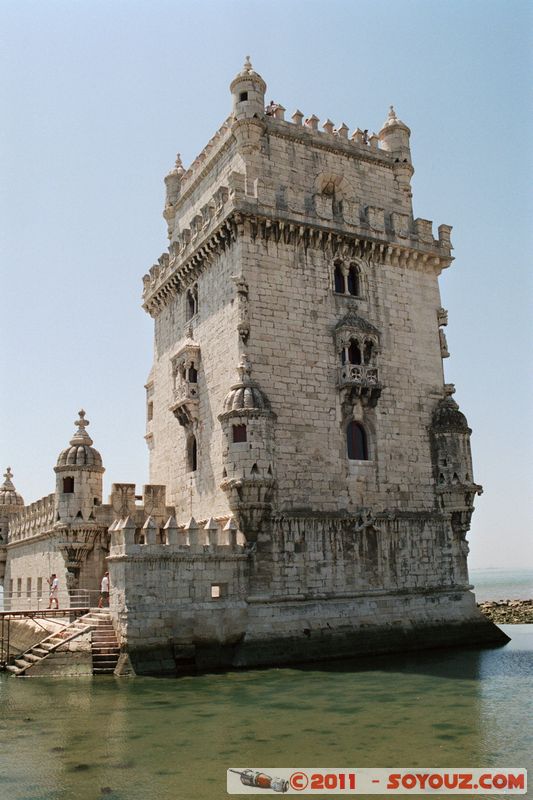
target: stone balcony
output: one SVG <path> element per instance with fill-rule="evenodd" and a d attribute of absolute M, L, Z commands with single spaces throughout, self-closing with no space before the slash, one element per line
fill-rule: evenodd
<path fill-rule="evenodd" d="M 185 381 L 175 387 L 173 401 L 169 408 L 179 421 L 181 425 L 185 426 L 198 418 L 198 407 L 199 403 L 198 390 L 198 384 L 193 382 Z"/>
<path fill-rule="evenodd" d="M 358 364 L 351 364 L 347 363 L 339 367 L 338 376 L 338 385 L 341 390 L 351 390 L 351 393 L 368 401 L 370 405 L 374 404 L 381 394 L 382 386 L 379 380 L 379 375 L 377 367 L 373 366 Z"/>

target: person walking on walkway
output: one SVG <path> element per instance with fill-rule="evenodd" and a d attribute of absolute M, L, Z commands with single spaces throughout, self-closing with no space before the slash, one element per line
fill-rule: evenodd
<path fill-rule="evenodd" d="M 99 600 L 98 605 L 99 608 L 108 607 L 109 605 L 109 572 L 106 571 L 102 579 L 101 584 L 101 591 Z"/>
<path fill-rule="evenodd" d="M 49 595 L 49 604 L 48 609 L 52 609 L 55 602 L 55 608 L 58 609 L 59 607 L 58 599 L 59 587 L 59 582 L 57 577 L 54 572 L 47 581 L 50 588 Z"/>

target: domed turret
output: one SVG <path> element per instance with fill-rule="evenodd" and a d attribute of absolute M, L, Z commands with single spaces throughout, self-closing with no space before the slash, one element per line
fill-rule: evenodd
<path fill-rule="evenodd" d="M 256 117 L 263 117 L 265 108 L 265 98 L 266 84 L 262 77 L 254 71 L 249 57 L 247 55 L 243 68 L 233 80 L 230 85 L 230 90 L 233 97 L 233 112 L 236 119 L 240 119 Z"/>
<path fill-rule="evenodd" d="M 224 401 L 224 410 L 218 417 L 224 431 L 226 443 L 223 452 L 222 477 L 221 487 L 228 497 L 230 507 L 242 531 L 248 540 L 255 540 L 262 525 L 269 515 L 271 508 L 270 502 L 275 484 L 274 467 L 274 422 L 276 417 L 265 394 L 251 377 L 251 365 L 244 354 L 237 368 L 241 380 L 232 386 Z"/>
<path fill-rule="evenodd" d="M 433 415 L 432 427 L 435 432 L 461 432 L 470 435 L 471 431 L 468 425 L 466 417 L 459 409 L 458 405 L 450 394 L 440 401 Z"/>
<path fill-rule="evenodd" d="M 85 412 L 82 408 L 79 413 L 79 418 L 75 423 L 77 429 L 72 438 L 68 447 L 60 452 L 55 469 L 56 475 L 56 522 L 67 523 L 94 520 L 94 507 L 100 505 L 102 501 L 102 475 L 104 471 L 101 455 L 93 446 L 93 441 L 85 429 L 89 425 L 89 421 L 85 419 Z"/>
<path fill-rule="evenodd" d="M 400 120 L 397 116 L 393 106 L 390 106 L 387 120 L 383 125 L 379 133 L 379 140 L 381 148 L 394 154 L 398 154 L 403 153 L 403 157 L 407 157 L 410 164 L 410 130 L 407 125 Z"/>
<path fill-rule="evenodd" d="M 246 412 L 250 410 L 256 411 L 266 411 L 270 412 L 270 404 L 267 398 L 257 384 L 252 381 L 250 375 L 251 369 L 248 361 L 243 357 L 237 368 L 240 377 L 240 381 L 232 386 L 224 401 L 224 415 L 228 412 Z"/>
<path fill-rule="evenodd" d="M 0 487 L 0 515 L 16 513 L 25 506 L 23 498 L 16 490 L 12 480 L 13 474 L 8 466 L 4 475 L 5 481 Z"/>
<path fill-rule="evenodd" d="M 166 203 L 167 206 L 172 206 L 176 201 L 180 193 L 181 183 L 185 170 L 183 166 L 180 154 L 178 153 L 175 161 L 175 165 L 165 178 L 165 183 L 167 192 Z"/>
<path fill-rule="evenodd" d="M 5 481 L 0 487 L 0 580 L 3 579 L 5 564 L 5 550 L 3 549 L 7 543 L 10 518 L 23 510 L 25 504 L 23 498 L 16 490 L 12 481 L 13 475 L 10 468 L 8 466 L 4 475 Z"/>
<path fill-rule="evenodd" d="M 467 531 L 473 507 L 474 494 L 481 494 L 482 488 L 473 481 L 470 441 L 471 430 L 464 415 L 451 395 L 456 391 L 452 384 L 446 384 L 445 389 L 446 395 L 439 402 L 433 414 L 430 431 L 432 446 L 434 470 L 438 493 L 443 510 L 454 512 L 464 512 L 454 517 L 454 525 L 458 520 Z"/>
<path fill-rule="evenodd" d="M 89 421 L 85 419 L 85 412 L 83 409 L 79 411 L 79 419 L 74 423 L 79 427 L 70 441 L 70 446 L 60 452 L 57 462 L 57 467 L 80 466 L 87 466 L 102 467 L 102 459 L 100 454 L 96 449 L 92 447 L 93 441 L 85 429 L 89 425 Z"/>

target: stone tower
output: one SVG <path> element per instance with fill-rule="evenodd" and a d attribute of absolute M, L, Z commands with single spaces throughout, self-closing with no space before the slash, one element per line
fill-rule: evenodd
<path fill-rule="evenodd" d="M 86 429 L 89 423 L 82 408 L 76 423 L 77 429 L 70 441 L 69 446 L 60 452 L 54 470 L 56 474 L 56 490 L 54 498 L 54 529 L 58 550 L 62 553 L 66 568 L 66 581 L 70 591 L 88 587 L 93 588 L 97 580 L 98 574 L 103 572 L 103 561 L 101 547 L 95 548 L 96 541 L 105 546 L 105 533 L 102 529 L 102 524 L 98 518 L 98 511 L 102 503 L 102 480 L 104 469 L 100 453 L 92 446 L 93 442 Z"/>
<path fill-rule="evenodd" d="M 77 429 L 70 441 L 69 446 L 60 452 L 54 470 L 56 474 L 56 522 L 63 524 L 70 525 L 95 519 L 95 507 L 102 504 L 102 478 L 104 471 L 101 455 L 93 446 L 93 441 L 85 429 L 90 423 L 85 418 L 85 412 L 82 408 L 79 413 L 79 418 L 75 423 Z"/>
<path fill-rule="evenodd" d="M 473 480 L 468 426 L 445 384 L 442 359 L 448 356 L 438 277 L 453 262 L 449 225 L 440 225 L 435 239 L 431 221 L 412 215 L 410 130 L 392 108 L 378 135 L 324 121 L 296 110 L 288 122 L 282 104 L 272 102 L 265 108 L 265 83 L 248 60 L 230 85 L 233 112 L 186 171 L 179 158 L 168 177 L 165 213 L 170 247 L 144 277 L 143 306 L 154 319 L 154 362 L 147 384 L 147 433 L 153 483 L 165 485 L 178 527 L 189 521 L 233 518 L 247 544 L 248 561 L 235 597 L 247 597 L 246 621 L 239 630 L 246 639 L 232 663 L 261 663 L 264 641 L 280 638 L 279 653 L 316 657 L 332 637 L 331 652 L 353 652 L 361 625 L 375 629 L 374 649 L 384 648 L 383 631 L 392 625 L 425 631 L 425 642 L 497 639 L 499 635 L 479 617 L 468 582 L 466 533 L 479 487 Z M 271 607 L 277 634 L 267 632 L 257 610 L 263 602 Z"/>

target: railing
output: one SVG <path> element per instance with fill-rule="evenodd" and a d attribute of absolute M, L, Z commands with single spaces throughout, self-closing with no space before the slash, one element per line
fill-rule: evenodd
<path fill-rule="evenodd" d="M 11 645 L 10 625 L 13 620 L 18 619 L 32 619 L 36 624 L 42 628 L 45 634 L 44 638 L 51 635 L 50 632 L 39 620 L 45 618 L 55 618 L 59 625 L 65 628 L 78 617 L 84 615 L 91 610 L 87 607 L 80 607 L 67 609 L 62 608 L 50 610 L 32 610 L 4 611 L 0 612 L 0 669 L 5 669 L 8 663 L 13 660 L 14 654 L 17 652 L 12 650 Z"/>
<path fill-rule="evenodd" d="M 184 381 L 180 383 L 178 383 L 174 390 L 174 402 L 177 403 L 194 401 L 198 401 L 198 384 L 194 382 Z"/>
<path fill-rule="evenodd" d="M 348 385 L 358 385 L 371 387 L 375 386 L 379 386 L 378 369 L 375 367 L 364 365 L 356 365 L 348 363 L 339 368 L 339 383 L 341 386 Z"/>
<path fill-rule="evenodd" d="M 43 611 L 48 609 L 50 605 L 49 594 L 49 590 L 40 592 L 35 590 L 27 591 L 20 591 L 16 590 L 12 592 L 4 591 L 3 598 L 3 603 L 0 601 L 0 611 Z M 101 593 L 97 590 L 78 589 L 72 592 L 65 590 L 59 590 L 57 598 L 60 609 L 73 609 L 93 607 L 97 605 Z M 54 601 L 54 608 L 56 604 Z"/>

